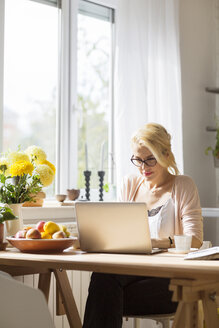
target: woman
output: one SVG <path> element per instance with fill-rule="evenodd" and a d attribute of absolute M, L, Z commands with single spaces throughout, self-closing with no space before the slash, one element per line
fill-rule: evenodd
<path fill-rule="evenodd" d="M 120 198 L 121 201 L 129 201 L 146 202 L 148 208 L 149 224 L 153 247 L 165 248 L 174 247 L 173 235 L 178 234 L 183 234 L 192 235 L 192 247 L 200 247 L 203 240 L 203 227 L 199 197 L 197 189 L 192 179 L 187 176 L 179 175 L 174 156 L 171 149 L 171 137 L 163 126 L 153 123 L 146 125 L 135 133 L 132 139 L 132 145 L 133 155 L 131 159 L 132 163 L 138 168 L 140 174 L 136 175 L 131 175 L 124 178 Z M 85 313 L 83 328 L 104 328 L 122 328 L 122 317 L 125 315 L 138 315 L 170 313 L 176 310 L 177 304 L 171 301 L 172 293 L 168 290 L 169 279 L 108 274 L 93 273 L 91 279 Z"/>

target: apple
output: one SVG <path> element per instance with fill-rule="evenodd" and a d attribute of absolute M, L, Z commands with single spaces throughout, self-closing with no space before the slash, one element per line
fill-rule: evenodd
<path fill-rule="evenodd" d="M 32 228 L 33 229 L 29 229 L 27 232 L 26 237 L 28 239 L 41 239 L 41 234 L 38 229 Z"/>
<path fill-rule="evenodd" d="M 59 232 L 55 232 L 52 236 L 52 239 L 57 239 L 66 238 L 66 236 L 64 232 L 62 231 L 57 231 Z"/>
<path fill-rule="evenodd" d="M 27 230 L 21 230 L 17 232 L 15 236 L 15 238 L 26 238 L 26 236 Z"/>
<path fill-rule="evenodd" d="M 39 221 L 36 225 L 36 229 L 40 230 L 38 231 L 40 232 L 44 232 L 44 227 L 45 221 Z"/>

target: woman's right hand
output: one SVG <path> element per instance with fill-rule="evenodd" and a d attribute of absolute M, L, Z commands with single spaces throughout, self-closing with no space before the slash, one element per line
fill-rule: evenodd
<path fill-rule="evenodd" d="M 169 238 L 163 238 L 161 239 L 151 239 L 152 244 L 152 248 L 158 248 L 167 249 L 169 248 L 174 247 L 174 240 L 172 245 Z"/>

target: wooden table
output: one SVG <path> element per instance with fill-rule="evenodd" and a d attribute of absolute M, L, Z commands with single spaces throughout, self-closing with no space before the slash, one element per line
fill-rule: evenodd
<path fill-rule="evenodd" d="M 205 320 L 207 328 L 219 328 L 219 320 L 217 314 L 215 296 L 219 289 L 219 261 L 184 261 L 184 256 L 167 253 L 146 256 L 146 255 L 99 254 L 87 254 L 73 249 L 69 249 L 61 254 L 34 254 L 22 253 L 14 249 L 10 249 L 0 252 L 0 270 L 5 271 L 13 275 L 20 275 L 38 273 L 40 274 L 38 286 L 44 293 L 48 300 L 51 272 L 54 272 L 70 327 L 75 328 L 81 328 L 81 322 L 66 272 L 66 270 L 76 270 L 135 275 L 143 276 L 166 277 L 171 278 L 170 289 L 174 291 L 173 299 L 179 302 L 173 325 L 174 328 L 191 328 L 198 327 L 198 303 L 201 299 L 203 305 Z"/>

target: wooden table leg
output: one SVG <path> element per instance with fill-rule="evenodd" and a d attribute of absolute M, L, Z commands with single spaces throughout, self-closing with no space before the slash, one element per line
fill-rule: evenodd
<path fill-rule="evenodd" d="M 71 328 L 82 328 L 82 325 L 80 317 L 77 308 L 72 292 L 72 291 L 68 278 L 67 274 L 65 270 L 59 271 L 61 270 L 53 270 L 54 273 L 62 299 L 65 310 L 68 320 L 70 327 Z"/>
<path fill-rule="evenodd" d="M 61 316 L 59 315 L 64 315 L 66 314 L 62 299 L 59 289 L 57 280 L 56 282 L 56 315 Z"/>
<path fill-rule="evenodd" d="M 219 320 L 217 312 L 216 297 L 216 293 L 211 293 L 208 291 L 206 291 L 201 293 L 203 305 L 204 315 L 206 326 L 206 328 L 218 328 L 219 326 Z"/>
<path fill-rule="evenodd" d="M 174 317 L 174 321 L 172 327 L 173 328 L 202 328 L 202 324 L 201 326 L 198 319 L 198 302 L 193 302 L 189 303 L 182 301 L 180 301 L 175 315 Z"/>
<path fill-rule="evenodd" d="M 39 278 L 38 287 L 44 294 L 47 302 L 48 302 L 50 286 L 51 276 L 51 272 L 46 272 L 48 273 L 43 273 L 39 274 Z"/>
<path fill-rule="evenodd" d="M 185 303 L 182 301 L 180 301 L 178 305 L 176 313 L 174 317 L 174 321 L 172 327 L 173 328 L 185 328 Z"/>
<path fill-rule="evenodd" d="M 199 320 L 199 312 L 200 306 L 198 306 L 198 302 L 202 301 L 206 328 L 219 328 L 219 319 L 217 313 L 216 298 L 216 294 L 219 290 L 219 281 L 209 281 L 189 280 L 172 279 L 169 289 L 173 291 L 173 301 L 178 301 L 179 303 L 174 320 L 173 328 L 184 328 L 182 327 L 191 328 L 203 328 L 203 319 L 201 315 L 201 320 Z M 184 322 L 182 325 L 182 320 Z"/>
<path fill-rule="evenodd" d="M 185 327 L 197 328 L 201 328 L 198 325 L 198 302 L 190 302 L 192 303 L 187 302 L 186 304 L 185 302 Z"/>

